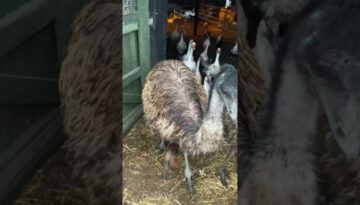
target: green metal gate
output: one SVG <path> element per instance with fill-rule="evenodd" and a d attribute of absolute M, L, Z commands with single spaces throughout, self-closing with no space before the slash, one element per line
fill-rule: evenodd
<path fill-rule="evenodd" d="M 149 0 L 123 0 L 123 26 L 122 30 L 123 38 L 123 65 L 122 69 L 123 73 L 122 81 L 123 95 L 123 133 L 128 132 L 135 122 L 141 117 L 143 113 L 141 99 L 141 94 L 145 78 L 150 69 L 150 28 L 149 23 L 151 23 L 151 19 L 149 19 Z"/>

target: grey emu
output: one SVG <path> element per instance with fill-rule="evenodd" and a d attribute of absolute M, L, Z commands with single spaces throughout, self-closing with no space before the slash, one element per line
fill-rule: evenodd
<path fill-rule="evenodd" d="M 275 71 L 270 96 L 270 101 L 267 107 L 266 123 L 263 127 L 262 137 L 257 142 L 257 148 L 252 161 L 253 165 L 250 174 L 246 179 L 239 192 L 239 204 L 244 205 L 250 204 L 257 205 L 283 205 L 287 204 L 308 205 L 318 204 L 318 189 L 314 163 L 315 155 L 311 147 L 317 130 L 317 123 L 320 115 L 324 114 L 329 122 L 332 133 L 340 148 L 344 153 L 349 164 L 359 159 L 360 147 L 360 129 L 357 125 L 360 119 L 360 99 L 359 95 L 360 87 L 360 41 L 354 41 L 360 34 L 360 28 L 358 24 L 360 20 L 360 2 L 355 0 L 344 1 L 340 0 L 319 0 L 312 2 L 301 12 L 293 16 L 287 38 L 283 45 L 282 52 L 278 53 L 277 60 L 274 67 Z"/>

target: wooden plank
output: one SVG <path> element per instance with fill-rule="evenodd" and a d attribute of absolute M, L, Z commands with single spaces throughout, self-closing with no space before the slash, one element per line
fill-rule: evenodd
<path fill-rule="evenodd" d="M 125 51 L 123 52 L 122 53 L 123 61 L 122 65 L 123 67 L 122 71 L 124 76 L 131 70 L 130 67 L 131 66 L 130 63 L 131 59 L 130 58 L 130 52 L 127 52 L 130 46 L 129 37 L 130 34 L 127 34 L 122 36 L 122 51 Z M 135 47 L 134 49 L 136 49 Z"/>
<path fill-rule="evenodd" d="M 130 68 L 135 68 L 140 66 L 139 63 L 139 56 L 138 45 L 137 41 L 138 37 L 137 38 L 136 32 L 132 32 L 134 33 L 129 34 L 129 39 L 130 47 L 126 50 L 129 54 L 130 55 L 128 60 L 129 62 Z"/>
<path fill-rule="evenodd" d="M 138 36 L 137 40 L 138 42 L 138 51 L 134 50 L 128 50 L 126 55 L 130 58 L 123 64 L 126 66 L 130 66 L 125 69 L 130 70 L 129 68 L 135 67 L 137 68 L 133 69 L 128 73 L 125 73 L 123 80 L 123 90 L 140 77 L 141 85 L 142 88 L 146 75 L 150 68 L 150 37 L 149 14 L 149 0 L 143 0 L 137 4 Z M 143 112 L 141 104 L 139 106 L 133 109 L 125 116 L 123 116 L 123 133 L 127 133 L 134 124 L 141 116 Z M 131 45 L 136 42 L 136 38 L 133 36 L 129 36 L 128 39 L 134 42 L 130 42 L 130 46 Z M 130 103 L 122 102 L 125 105 Z M 141 102 L 140 97 L 137 100 Z M 136 100 L 133 98 L 129 100 Z M 137 67 L 137 65 L 138 64 L 141 66 Z M 135 57 L 138 56 L 138 59 Z M 141 90 L 139 94 L 140 96 Z"/>
<path fill-rule="evenodd" d="M 199 19 L 199 5 L 200 1 L 198 0 L 196 0 L 195 13 L 195 20 L 194 27 L 194 31 L 193 35 L 196 36 L 197 36 L 197 31 Z"/>
<path fill-rule="evenodd" d="M 3 56 L 9 51 L 20 44 L 30 36 L 54 19 L 55 9 L 58 4 L 48 0 L 32 0 L 25 4 L 24 4 L 16 10 L 0 19 L 0 56 Z"/>
<path fill-rule="evenodd" d="M 138 30 L 139 28 L 139 27 L 138 23 L 130 23 L 132 24 L 128 24 L 124 25 L 123 23 L 122 34 L 125 35 Z"/>
<path fill-rule="evenodd" d="M 0 3 L 0 18 L 4 17 L 6 14 L 10 13 L 15 10 L 20 6 L 27 2 L 29 0 L 1 0 Z"/>
<path fill-rule="evenodd" d="M 11 160 L 1 169 L 0 174 L 1 181 L 0 182 L 0 201 L 3 201 L 5 197 L 19 187 L 26 179 L 30 177 L 28 173 L 33 173 L 36 166 L 39 166 L 39 161 L 44 160 L 44 156 L 48 155 L 51 151 L 63 141 L 61 118 L 57 110 L 57 114 L 55 117 L 52 115 L 44 117 L 41 121 L 45 121 L 48 123 L 39 123 L 45 126 L 37 126 L 37 131 L 34 130 L 23 135 L 26 139 L 25 147 L 23 147 L 25 141 L 21 138 L 18 139 L 24 141 L 12 147 L 16 147 L 16 149 L 6 152 L 11 154 Z M 51 114 L 55 114 L 54 112 Z M 17 152 L 13 151 L 17 150 Z M 46 118 L 51 117 L 48 119 Z"/>
<path fill-rule="evenodd" d="M 49 112 L 30 126 L 27 130 L 23 132 L 16 142 L 10 145 L 9 146 L 0 156 L 0 171 L 1 171 L 11 162 L 14 157 L 15 154 L 19 152 L 26 147 L 29 142 L 33 140 L 31 139 L 40 133 L 42 128 L 46 127 L 56 116 L 58 113 L 57 109 L 53 111 Z"/>
<path fill-rule="evenodd" d="M 123 119 L 122 124 L 123 122 L 122 129 L 122 133 L 125 134 L 130 131 L 130 130 L 135 123 L 140 119 L 143 114 L 143 111 L 142 104 L 135 109 L 128 115 L 124 117 L 123 115 Z"/>
<path fill-rule="evenodd" d="M 56 12 L 56 20 L 55 25 L 58 53 L 59 58 L 58 58 L 60 63 L 61 62 L 64 56 L 65 49 L 67 45 L 65 45 L 65 41 L 67 37 L 69 31 L 69 27 L 72 23 L 75 17 L 75 16 L 79 14 L 79 10 L 81 9 L 85 2 L 85 0 L 61 0 L 63 1 L 58 1 L 58 5 L 57 10 L 62 12 Z"/>
<path fill-rule="evenodd" d="M 150 69 L 150 36 L 149 15 L 149 2 L 150 1 L 146 0 L 141 2 L 143 3 L 137 4 L 138 8 L 138 13 L 139 35 L 139 54 L 141 71 L 141 84 L 143 88 L 143 86 L 145 79 L 146 76 Z"/>
<path fill-rule="evenodd" d="M 141 69 L 142 68 L 138 67 L 136 68 L 135 68 L 130 72 L 124 75 L 123 74 L 122 82 L 122 86 L 123 90 L 125 88 L 137 79 L 141 77 Z"/>
<path fill-rule="evenodd" d="M 141 96 L 140 94 L 124 93 L 123 94 L 123 103 L 130 104 L 141 104 L 142 102 Z"/>
<path fill-rule="evenodd" d="M 15 104 L 59 104 L 58 83 L 57 79 L 52 79 L 29 77 L 8 75 L 0 74 L 0 103 Z"/>

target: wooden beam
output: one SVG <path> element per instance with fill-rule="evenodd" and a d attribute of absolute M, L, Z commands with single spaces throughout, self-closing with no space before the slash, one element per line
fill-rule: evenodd
<path fill-rule="evenodd" d="M 19 76 L 8 75 L 0 74 L 0 104 L 59 104 L 58 83 L 57 79 L 37 78 L 33 77 Z"/>
<path fill-rule="evenodd" d="M 195 17 L 194 32 L 194 36 L 197 36 L 198 20 L 199 18 L 199 10 L 200 0 L 196 0 L 195 11 Z"/>
<path fill-rule="evenodd" d="M 58 4 L 51 1 L 45 0 L 32 0 L 18 8 L 18 9 L 14 11 L 0 19 L 0 57 L 4 55 L 15 47 L 21 44 L 25 40 L 36 32 L 42 28 L 55 18 L 55 9 Z"/>
<path fill-rule="evenodd" d="M 124 35 L 138 30 L 138 23 L 133 23 L 124 25 L 124 24 L 123 22 L 122 33 Z"/>
<path fill-rule="evenodd" d="M 142 102 L 141 96 L 140 94 L 124 93 L 123 94 L 123 105 L 124 103 L 129 104 L 141 104 Z"/>
<path fill-rule="evenodd" d="M 135 68 L 130 72 L 124 75 L 122 79 L 122 88 L 125 88 L 132 83 L 137 79 L 141 77 L 141 73 L 140 69 L 142 68 L 138 67 L 136 68 Z"/>
<path fill-rule="evenodd" d="M 139 105 L 137 108 L 133 109 L 133 111 L 124 118 L 123 116 L 122 127 L 122 133 L 125 134 L 129 132 L 134 124 L 140 119 L 143 114 L 143 110 L 142 105 Z"/>
<path fill-rule="evenodd" d="M 141 86 L 143 87 L 144 82 L 147 74 L 150 70 L 150 54 L 149 56 L 150 50 L 150 36 L 149 15 L 149 0 L 142 1 L 142 3 L 138 4 L 137 3 L 138 15 L 138 24 L 139 28 L 138 32 L 139 36 L 138 41 L 139 39 L 139 57 L 140 65 Z"/>
<path fill-rule="evenodd" d="M 57 109 L 50 112 L 37 122 L 20 136 L 9 149 L 3 151 L 0 160 L 0 179 L 1 177 L 0 186 L 0 204 L 5 204 L 1 202 L 11 193 L 13 193 L 31 177 L 29 174 L 34 172 L 44 160 L 55 147 L 62 143 L 64 138 L 62 132 L 62 127 L 61 118 L 58 110 Z"/>

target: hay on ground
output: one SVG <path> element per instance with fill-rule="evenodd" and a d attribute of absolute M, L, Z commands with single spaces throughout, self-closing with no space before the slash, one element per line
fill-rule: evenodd
<path fill-rule="evenodd" d="M 226 145 L 218 153 L 208 156 L 195 159 L 189 159 L 194 179 L 194 186 L 195 192 L 192 196 L 188 191 L 187 186 L 184 180 L 184 162 L 178 171 L 169 171 L 170 177 L 166 180 L 162 179 L 164 156 L 157 154 L 157 148 L 160 142 L 160 138 L 151 134 L 149 129 L 145 125 L 144 119 L 140 119 L 129 133 L 123 139 L 123 204 L 141 205 L 172 204 L 236 204 L 237 200 L 237 182 L 236 161 L 235 157 L 231 160 L 227 168 L 230 176 L 228 188 L 225 188 L 221 183 L 217 174 L 217 170 L 223 161 L 230 146 Z"/>

